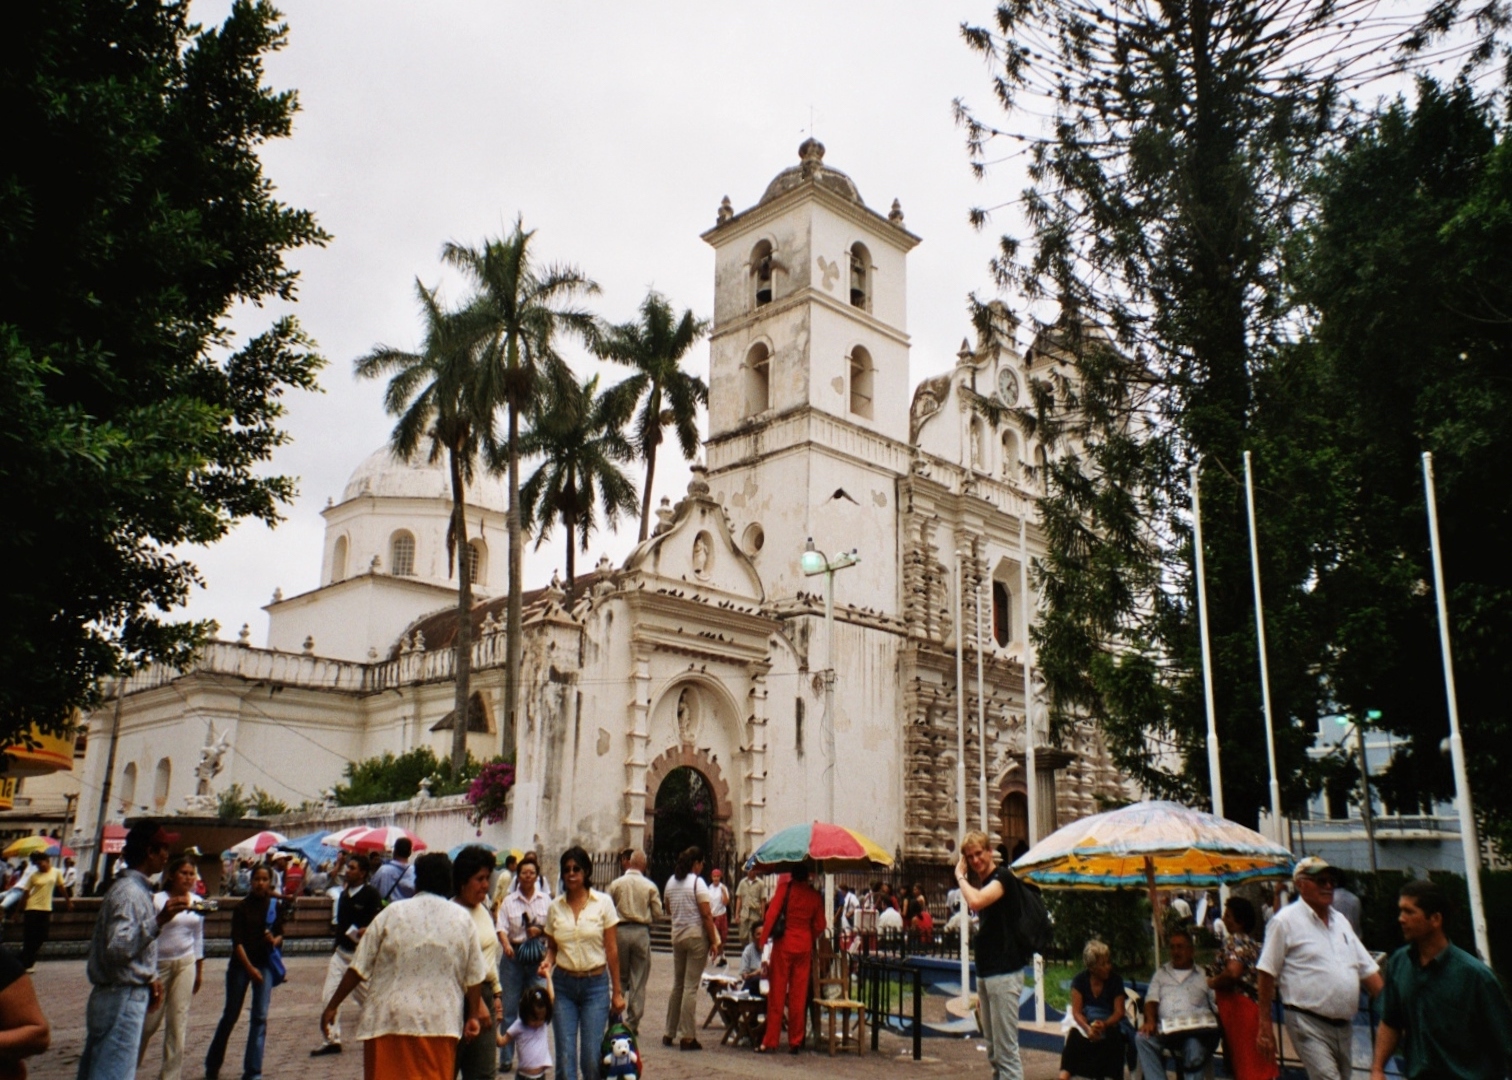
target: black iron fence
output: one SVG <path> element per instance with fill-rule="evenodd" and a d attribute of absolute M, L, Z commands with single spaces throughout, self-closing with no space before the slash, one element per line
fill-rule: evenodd
<path fill-rule="evenodd" d="M 854 963 L 859 999 L 864 1005 L 871 1030 L 871 1050 L 877 1053 L 879 1046 L 879 1032 L 883 1026 L 902 1035 L 911 1035 L 913 1060 L 921 1060 L 923 1027 L 922 1002 L 922 973 L 917 967 L 898 960 L 876 955 L 858 957 Z"/>

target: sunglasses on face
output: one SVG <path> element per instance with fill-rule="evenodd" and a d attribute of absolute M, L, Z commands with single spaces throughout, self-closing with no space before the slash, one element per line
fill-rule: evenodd
<path fill-rule="evenodd" d="M 563 867 L 563 874 L 582 873 L 583 871 L 581 867 L 574 865 L 568 865 Z"/>

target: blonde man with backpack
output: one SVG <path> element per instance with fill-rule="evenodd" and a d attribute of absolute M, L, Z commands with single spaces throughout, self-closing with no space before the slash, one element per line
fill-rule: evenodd
<path fill-rule="evenodd" d="M 967 910 L 979 916 L 980 926 L 976 941 L 976 972 L 981 1020 L 994 1080 L 1024 1080 L 1018 1040 L 1019 1001 L 1023 987 L 1023 968 L 1028 958 L 1018 936 L 1022 912 L 1020 886 L 1006 866 L 1000 866 L 987 836 L 977 830 L 965 834 L 955 874 Z"/>

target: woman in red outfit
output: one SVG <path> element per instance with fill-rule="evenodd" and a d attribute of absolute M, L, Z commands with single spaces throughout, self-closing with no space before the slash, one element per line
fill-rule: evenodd
<path fill-rule="evenodd" d="M 1225 906 L 1222 920 L 1228 933 L 1223 946 L 1207 972 L 1209 988 L 1215 990 L 1226 1052 L 1225 1059 L 1234 1080 L 1273 1080 L 1279 1073 L 1275 1059 L 1261 1054 L 1256 1047 L 1256 1036 L 1262 1024 L 1269 1024 L 1269 1018 L 1261 1016 L 1257 1002 L 1256 969 L 1261 945 L 1252 938 L 1257 918 L 1253 906 L 1243 898 L 1231 897 Z"/>
<path fill-rule="evenodd" d="M 770 941 L 772 945 L 769 976 L 770 992 L 767 999 L 767 1024 L 763 1041 L 756 1051 L 762 1053 L 777 1050 L 782 1029 L 784 1002 L 787 1006 L 790 1053 L 797 1054 L 802 1049 L 812 953 L 815 941 L 827 930 L 823 896 L 808 883 L 809 872 L 807 866 L 801 866 L 779 880 L 777 891 L 768 905 L 765 920 L 757 943 L 763 947 Z M 776 932 L 779 920 L 783 922 L 782 933 Z"/>

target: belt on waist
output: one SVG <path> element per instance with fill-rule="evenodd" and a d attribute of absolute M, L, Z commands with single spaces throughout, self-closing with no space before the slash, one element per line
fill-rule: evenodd
<path fill-rule="evenodd" d="M 574 971 L 558 966 L 553 970 L 557 973 L 574 978 L 589 978 L 601 976 L 605 974 L 607 970 L 606 965 L 599 965 L 598 967 L 580 971 Z"/>
<path fill-rule="evenodd" d="M 619 925 L 627 927 L 648 928 L 652 925 L 648 922 L 643 922 L 625 919 L 621 919 Z"/>
<path fill-rule="evenodd" d="M 1353 1022 L 1352 1018 L 1344 1019 L 1328 1017 L 1294 1005 L 1283 1005 L 1286 1010 L 1300 1014 L 1334 1027 L 1341 1027 L 1350 1026 Z"/>

